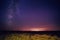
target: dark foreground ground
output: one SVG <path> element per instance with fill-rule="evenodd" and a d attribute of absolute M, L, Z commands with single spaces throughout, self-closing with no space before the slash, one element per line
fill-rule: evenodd
<path fill-rule="evenodd" d="M 60 40 L 60 31 L 0 31 L 0 40 Z"/>

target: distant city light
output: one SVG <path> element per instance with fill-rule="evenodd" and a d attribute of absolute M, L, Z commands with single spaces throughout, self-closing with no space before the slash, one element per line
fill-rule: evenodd
<path fill-rule="evenodd" d="M 45 28 L 33 28 L 29 30 L 33 31 L 45 31 L 47 29 Z"/>
<path fill-rule="evenodd" d="M 25 31 L 46 31 L 48 29 L 46 28 L 24 28 L 26 29 L 23 28 L 20 30 Z"/>

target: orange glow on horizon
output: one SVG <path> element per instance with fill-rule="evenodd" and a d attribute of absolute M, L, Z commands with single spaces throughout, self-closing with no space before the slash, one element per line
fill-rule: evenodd
<path fill-rule="evenodd" d="M 46 31 L 48 29 L 46 28 L 29 28 L 25 29 L 22 29 L 22 31 Z"/>
<path fill-rule="evenodd" d="M 15 28 L 14 30 L 23 31 L 53 31 L 58 30 L 55 26 L 51 25 L 53 26 L 49 25 L 44 25 L 46 26 L 42 26 L 38 27 L 40 26 L 35 27 L 31 26 L 33 27 L 28 26 Z"/>
<path fill-rule="evenodd" d="M 32 28 L 29 30 L 34 31 L 45 31 L 47 29 L 45 28 Z"/>

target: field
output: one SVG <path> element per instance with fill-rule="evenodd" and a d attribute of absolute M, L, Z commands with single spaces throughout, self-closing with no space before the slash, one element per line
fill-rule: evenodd
<path fill-rule="evenodd" d="M 0 34 L 3 34 L 0 36 L 0 40 L 60 40 L 59 32 L 53 32 L 51 33 L 50 31 L 50 35 L 48 32 L 1 32 Z M 55 33 L 56 33 L 56 34 L 55 35 Z"/>

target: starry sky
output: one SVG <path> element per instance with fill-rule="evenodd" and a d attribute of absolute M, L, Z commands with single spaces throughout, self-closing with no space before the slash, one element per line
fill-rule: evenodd
<path fill-rule="evenodd" d="M 16 31 L 17 30 L 20 31 L 21 30 L 21 31 L 27 31 L 27 30 L 29 31 L 30 30 L 32 31 L 32 30 L 35 30 L 38 31 L 39 30 L 40 31 L 40 29 L 44 31 L 46 30 L 46 31 L 53 31 L 53 30 L 56 31 L 56 30 L 60 30 L 59 28 L 60 28 L 60 16 L 59 16 L 59 11 L 60 9 L 59 9 L 59 0 L 2 0 L 0 1 L 0 6 L 2 6 L 0 7 L 0 18 L 1 20 L 0 20 L 0 23 L 1 25 L 0 25 L 0 28 L 1 30 L 13 30 Z M 37 29 L 38 29 L 38 30 Z"/>

